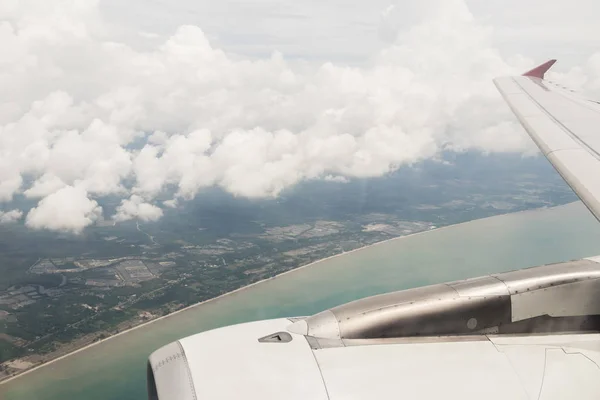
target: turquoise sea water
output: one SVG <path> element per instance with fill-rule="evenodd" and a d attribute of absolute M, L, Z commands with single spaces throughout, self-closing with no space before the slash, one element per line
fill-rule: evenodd
<path fill-rule="evenodd" d="M 0 400 L 45 400 L 84 399 L 89 400 L 146 399 L 145 364 L 148 355 L 156 348 L 184 336 L 225 325 L 260 319 L 311 314 L 348 301 L 370 295 L 427 284 L 596 255 L 600 255 L 600 225 L 580 202 L 565 206 L 488 218 L 387 242 L 348 254 L 330 259 L 199 306 L 104 342 L 0 386 Z"/>

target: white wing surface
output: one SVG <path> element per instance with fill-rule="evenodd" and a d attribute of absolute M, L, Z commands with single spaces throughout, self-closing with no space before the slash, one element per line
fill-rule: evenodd
<path fill-rule="evenodd" d="M 150 367 L 153 372 L 150 400 L 229 400 L 236 399 L 259 400 L 363 400 L 389 399 L 536 400 L 597 399 L 600 388 L 600 334 L 574 334 L 529 336 L 513 335 L 503 336 L 497 335 L 465 337 L 435 337 L 366 343 L 356 343 L 352 341 L 316 348 L 303 335 L 292 333 L 285 342 L 260 343 L 257 338 L 285 332 L 290 323 L 286 318 L 232 326 L 202 333 L 186 338 L 160 349 L 150 357 Z"/>
<path fill-rule="evenodd" d="M 545 72 L 554 64 L 555 60 L 551 60 L 521 76 L 496 78 L 494 82 L 508 104 L 528 133 L 545 156 L 599 221 L 600 219 L 600 103 L 586 99 L 561 86 L 543 79 Z"/>
<path fill-rule="evenodd" d="M 380 295 L 344 304 L 306 318 L 278 319 L 235 325 L 197 334 L 166 345 L 151 355 L 148 364 L 149 400 L 197 400 L 204 399 L 293 400 L 450 399 L 523 400 L 596 399 L 600 391 L 600 257 L 532 268 Z"/>

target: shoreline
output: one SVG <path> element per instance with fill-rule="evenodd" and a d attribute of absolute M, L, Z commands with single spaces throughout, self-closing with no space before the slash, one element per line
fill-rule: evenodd
<path fill-rule="evenodd" d="M 132 327 L 91 343 L 85 345 L 68 353 L 21 371 L 0 381 L 0 386 L 49 365 L 99 344 L 117 337 L 121 335 L 129 333 L 137 329 L 142 328 L 159 321 L 210 302 L 216 301 L 227 296 L 232 295 L 255 286 L 304 269 L 328 260 L 390 242 L 424 234 L 429 232 L 440 231 L 448 228 L 455 227 L 475 222 L 503 216 L 520 214 L 526 212 L 540 212 L 546 210 L 569 206 L 576 202 L 564 204 L 563 205 L 510 212 L 439 227 L 409 234 L 390 238 L 354 249 L 329 256 L 297 267 L 265 279 L 261 280 L 209 299 L 188 306 L 168 314 L 139 324 Z"/>

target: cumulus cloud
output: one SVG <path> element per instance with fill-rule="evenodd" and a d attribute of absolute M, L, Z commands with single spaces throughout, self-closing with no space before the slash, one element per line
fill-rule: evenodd
<path fill-rule="evenodd" d="M 85 227 L 90 225 L 102 217 L 102 209 L 95 200 L 90 199 L 86 190 L 80 187 L 66 186 L 47 196 L 40 201 L 37 206 L 31 209 L 27 215 L 26 220 L 26 225 L 34 229 L 48 229 L 76 233 L 80 233 Z"/>
<path fill-rule="evenodd" d="M 7 212 L 0 211 L 0 224 L 5 224 L 12 223 L 16 222 L 21 219 L 23 215 L 23 211 L 16 209 L 12 209 L 14 210 L 6 211 Z"/>
<path fill-rule="evenodd" d="M 177 208 L 178 204 L 178 203 L 177 199 L 173 199 L 169 200 L 163 201 L 163 205 L 170 208 Z"/>
<path fill-rule="evenodd" d="M 134 219 L 138 219 L 145 222 L 158 220 L 163 215 L 163 211 L 158 207 L 143 201 L 141 197 L 133 194 L 130 199 L 124 199 L 118 207 L 115 215 L 114 220 L 119 222 Z"/>
<path fill-rule="evenodd" d="M 410 13 L 397 6 L 382 10 L 383 35 L 389 44 L 361 68 L 327 62 L 319 65 L 289 62 L 278 52 L 265 59 L 242 59 L 214 47 L 199 26 L 182 26 L 151 49 L 141 51 L 110 37 L 111 26 L 101 18 L 96 0 L 44 2 L 40 1 L 7 2 L 0 6 L 0 86 L 0 202 L 9 201 L 18 193 L 40 201 L 26 216 L 27 226 L 76 232 L 104 217 L 96 200 L 107 195 L 123 198 L 114 216 L 104 216 L 119 221 L 134 219 L 153 222 L 162 216 L 162 209 L 152 204 L 158 195 L 167 191 L 175 197 L 162 204 L 168 208 L 210 186 L 218 186 L 235 195 L 250 197 L 276 196 L 284 189 L 306 179 L 343 180 L 354 177 L 373 177 L 439 154 L 440 150 L 529 151 L 534 148 L 510 114 L 491 82 L 492 77 L 523 71 L 534 63 L 522 57 L 503 58 L 493 45 L 493 30 L 476 20 L 462 0 L 428 0 Z M 557 77 L 600 91 L 600 54 L 583 66 Z"/>

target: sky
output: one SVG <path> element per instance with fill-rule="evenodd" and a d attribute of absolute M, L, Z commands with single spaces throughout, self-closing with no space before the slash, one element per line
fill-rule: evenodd
<path fill-rule="evenodd" d="M 442 151 L 516 152 L 529 155 L 537 152 L 490 82 L 495 76 L 518 74 L 552 57 L 560 60 L 548 77 L 591 96 L 600 96 L 600 54 L 594 47 L 600 28 L 591 15 L 599 15 L 600 4 L 589 0 L 562 2 L 504 0 L 306 1 L 281 1 L 102 0 L 53 1 L 3 0 L 0 4 L 0 164 L 0 223 L 22 223 L 31 228 L 78 233 L 100 221 L 158 221 L 165 208 L 178 208 L 208 187 L 217 186 L 236 196 L 252 198 L 276 197 L 281 191 L 306 179 L 342 180 L 380 176 L 403 166 L 438 157 Z M 121 202 L 114 214 L 108 215 L 98 203 L 105 196 L 118 197 Z M 13 208 L 15 198 L 22 195 L 35 203 L 30 209 Z"/>

